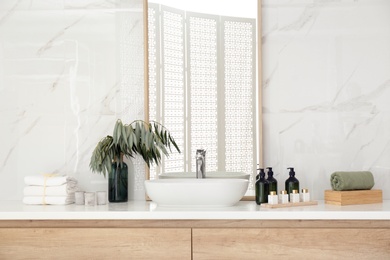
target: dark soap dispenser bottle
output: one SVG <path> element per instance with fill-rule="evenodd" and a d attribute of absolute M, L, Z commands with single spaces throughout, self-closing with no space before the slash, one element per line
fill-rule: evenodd
<path fill-rule="evenodd" d="M 267 167 L 267 173 L 268 175 L 267 180 L 269 184 L 269 192 L 274 191 L 275 191 L 277 195 L 278 194 L 277 185 L 277 181 L 273 176 L 273 174 L 272 167 Z"/>
<path fill-rule="evenodd" d="M 255 184 L 256 198 L 256 202 L 259 206 L 262 203 L 267 203 L 268 201 L 269 189 L 269 185 L 266 179 L 265 178 L 265 174 L 264 169 L 257 169 L 260 170 L 259 174 L 259 178 L 256 182 Z"/>
<path fill-rule="evenodd" d="M 294 168 L 291 167 L 287 169 L 291 170 L 289 172 L 289 178 L 286 180 L 285 185 L 285 189 L 289 195 L 294 192 L 292 191 L 294 190 L 298 190 L 299 192 L 299 181 L 295 176 Z"/>
<path fill-rule="evenodd" d="M 256 175 L 256 179 L 255 184 L 257 181 L 260 177 L 260 172 Z M 259 170 L 259 169 L 258 168 L 258 170 Z M 260 170 L 261 170 L 261 169 L 260 168 Z"/>

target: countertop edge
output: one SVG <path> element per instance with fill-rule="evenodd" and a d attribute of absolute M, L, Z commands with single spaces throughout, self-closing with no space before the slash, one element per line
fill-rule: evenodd
<path fill-rule="evenodd" d="M 110 204 L 90 207 L 77 205 L 57 206 L 44 205 L 32 206 L 10 201 L 6 202 L 0 200 L 0 220 L 390 220 L 390 201 L 384 201 L 384 203 L 348 206 L 337 206 L 325 204 L 320 200 L 318 205 L 276 209 L 267 209 L 261 208 L 252 201 L 242 201 L 233 207 L 225 208 L 215 208 L 211 209 L 203 208 L 159 208 L 152 202 L 147 201 L 122 203 L 123 204 Z"/>

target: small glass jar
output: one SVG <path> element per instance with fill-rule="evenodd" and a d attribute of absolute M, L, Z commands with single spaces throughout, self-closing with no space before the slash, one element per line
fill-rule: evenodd
<path fill-rule="evenodd" d="M 279 199 L 279 203 L 284 204 L 289 203 L 289 195 L 288 195 L 286 190 L 282 190 L 281 192 L 280 190 Z"/>
<path fill-rule="evenodd" d="M 105 191 L 97 191 L 97 205 L 105 205 L 107 202 L 107 192 Z"/>
<path fill-rule="evenodd" d="M 83 191 L 76 191 L 75 194 L 75 204 L 78 205 L 83 205 L 85 204 L 84 195 L 85 192 Z"/>
<path fill-rule="evenodd" d="M 298 190 L 293 190 L 291 194 L 290 195 L 290 202 L 294 203 L 298 203 L 300 202 L 300 198 Z"/>
<path fill-rule="evenodd" d="M 309 202 L 310 200 L 310 194 L 308 189 L 304 188 L 305 189 L 302 189 L 301 197 L 301 201 L 304 202 Z"/>
<path fill-rule="evenodd" d="M 96 200 L 95 196 L 95 192 L 85 192 L 85 205 L 88 206 L 95 206 L 95 200 Z"/>
<path fill-rule="evenodd" d="M 278 204 L 278 197 L 276 191 L 271 191 L 269 196 L 268 194 L 268 203 L 271 204 Z"/>

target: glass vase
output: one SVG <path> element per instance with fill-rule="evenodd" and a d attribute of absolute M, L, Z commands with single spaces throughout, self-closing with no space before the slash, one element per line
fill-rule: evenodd
<path fill-rule="evenodd" d="M 115 162 L 112 165 L 112 171 L 109 177 L 108 186 L 108 198 L 109 202 L 127 202 L 128 200 L 128 168 L 126 163 L 122 162 L 123 163 Z"/>

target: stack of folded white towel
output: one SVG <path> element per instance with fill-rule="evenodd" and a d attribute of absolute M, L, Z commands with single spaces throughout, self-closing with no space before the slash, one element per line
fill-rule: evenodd
<path fill-rule="evenodd" d="M 36 205 L 44 205 L 48 204 L 57 205 L 64 205 L 74 203 L 75 199 L 74 193 L 78 190 L 77 181 L 76 179 L 68 176 L 64 176 L 53 174 L 43 174 L 45 175 L 27 176 L 24 179 L 25 185 L 23 203 L 27 204 Z"/>

